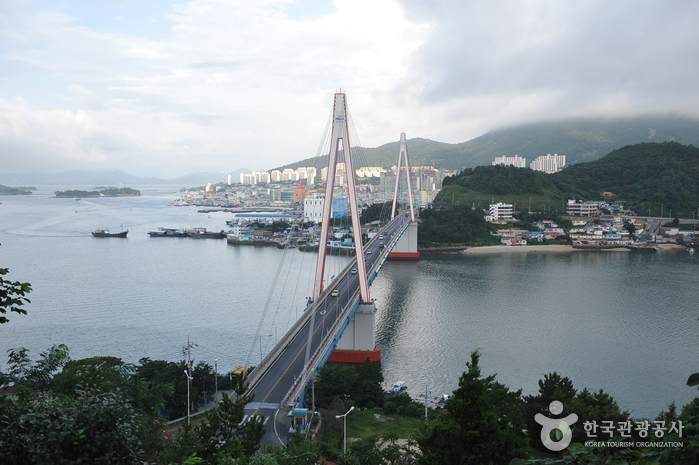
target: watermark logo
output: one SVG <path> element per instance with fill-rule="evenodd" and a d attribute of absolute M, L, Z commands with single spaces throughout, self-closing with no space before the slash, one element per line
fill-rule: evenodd
<path fill-rule="evenodd" d="M 538 424 L 542 425 L 541 440 L 544 446 L 551 451 L 560 451 L 564 449 L 570 444 L 572 437 L 572 433 L 570 426 L 578 420 L 578 416 L 573 413 L 562 419 L 555 419 L 547 417 L 541 414 L 536 414 L 534 419 Z M 564 410 L 562 402 L 554 401 L 549 404 L 549 411 L 554 415 L 560 415 Z M 554 441 L 551 437 L 553 431 L 559 441 Z"/>

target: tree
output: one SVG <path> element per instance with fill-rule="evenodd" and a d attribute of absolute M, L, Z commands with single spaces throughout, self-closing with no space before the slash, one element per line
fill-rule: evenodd
<path fill-rule="evenodd" d="M 1 277 L 7 275 L 10 269 L 4 268 L 0 268 L 0 324 L 7 323 L 9 320 L 4 316 L 8 311 L 20 314 L 28 313 L 22 307 L 24 304 L 32 302 L 25 296 L 32 291 L 30 283 L 11 282 Z"/>
<path fill-rule="evenodd" d="M 557 416 L 549 411 L 549 406 L 554 400 L 563 403 L 564 410 L 560 415 L 564 417 L 571 413 L 576 413 L 577 421 L 571 426 L 573 443 L 582 443 L 590 439 L 587 435 L 583 426 L 586 421 L 611 421 L 615 424 L 629 420 L 629 412 L 621 410 L 613 397 L 601 389 L 594 393 L 585 388 L 579 392 L 574 388 L 573 383 L 568 377 L 562 377 L 555 372 L 543 376 L 545 377 L 539 381 L 539 395 L 525 397 L 525 422 L 531 445 L 543 451 L 547 451 L 540 440 L 541 427 L 534 419 L 535 414 L 542 414 L 547 417 L 552 418 Z M 552 437 L 554 441 L 559 440 Z"/>
<path fill-rule="evenodd" d="M 126 399 L 118 391 L 103 393 L 93 389 L 78 390 L 75 397 L 38 397 L 31 403 L 16 402 L 10 399 L 0 398 L 0 448 L 3 464 L 43 464 L 52 463 L 71 464 L 76 463 L 132 465 L 141 459 L 136 415 Z"/>
<path fill-rule="evenodd" d="M 475 350 L 471 355 L 471 362 L 466 364 L 468 370 L 460 377 L 459 386 L 445 407 L 447 413 L 423 435 L 416 440 L 423 454 L 419 459 L 420 464 L 498 464 L 507 463 L 514 458 L 527 456 L 529 450 L 524 430 L 523 412 L 524 408 L 520 391 L 510 392 L 508 388 L 495 381 L 495 375 L 482 378 L 478 363 L 481 354 Z"/>
<path fill-rule="evenodd" d="M 34 390 L 43 390 L 48 388 L 54 373 L 60 369 L 64 364 L 70 360 L 68 347 L 62 344 L 52 346 L 48 351 L 41 352 L 40 359 L 32 363 L 28 355 L 28 350 L 25 348 L 16 348 L 8 350 L 8 364 L 10 369 L 8 374 L 4 376 L 3 384 L 13 383 L 16 387 L 20 388 L 20 396 L 26 397 L 31 396 Z"/>

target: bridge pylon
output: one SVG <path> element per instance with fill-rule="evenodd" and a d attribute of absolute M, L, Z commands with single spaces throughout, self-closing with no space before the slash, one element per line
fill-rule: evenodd
<path fill-rule="evenodd" d="M 344 156 L 347 179 L 347 184 L 357 265 L 361 302 L 371 302 L 370 297 L 364 256 L 360 221 L 356 195 L 355 174 L 353 166 L 349 133 L 349 126 L 345 93 L 340 90 L 334 96 L 333 118 L 330 151 L 328 158 L 328 170 L 323 208 L 313 295 L 314 300 L 323 292 L 324 288 L 323 280 L 325 267 L 328 237 L 330 228 L 333 196 L 338 152 L 341 146 Z"/>
<path fill-rule="evenodd" d="M 395 217 L 402 166 L 405 168 L 405 177 L 407 186 L 410 209 L 411 224 L 402 236 L 387 259 L 396 260 L 415 260 L 419 259 L 419 254 L 417 246 L 418 229 L 415 217 L 415 213 L 413 201 L 411 180 L 407 146 L 407 140 L 404 131 L 400 137 L 400 142 L 398 160 L 396 167 L 396 178 L 392 208 L 391 219 Z"/>

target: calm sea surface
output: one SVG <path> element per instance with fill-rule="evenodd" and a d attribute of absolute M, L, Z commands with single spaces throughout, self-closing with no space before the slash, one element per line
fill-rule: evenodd
<path fill-rule="evenodd" d="M 371 296 L 377 300 L 377 341 L 381 347 L 386 385 L 403 378 L 415 398 L 427 388 L 434 396 L 453 391 L 473 349 L 480 349 L 483 374 L 497 373 L 497 380 L 528 395 L 536 392 L 542 375 L 556 371 L 571 378 L 576 388 L 604 389 L 636 417 L 654 417 L 674 399 L 680 406 L 690 401 L 697 391 L 684 385 L 689 374 L 699 371 L 699 294 L 697 290 L 698 254 L 667 250 L 652 255 L 623 252 L 589 253 L 510 253 L 482 256 L 455 255 L 430 257 L 411 263 L 389 262 L 374 282 Z M 195 360 L 217 361 L 222 373 L 247 360 L 255 365 L 298 317 L 310 292 L 316 255 L 291 250 L 230 246 L 223 240 L 201 240 L 182 238 L 150 238 L 146 233 L 159 227 L 225 229 L 230 213 L 198 213 L 196 208 L 166 206 L 176 195 L 143 189 L 141 198 L 59 199 L 47 196 L 0 197 L 0 267 L 10 268 L 9 279 L 32 283 L 28 315 L 9 314 L 10 323 L 0 326 L 0 370 L 6 370 L 6 350 L 26 346 L 34 358 L 55 343 L 68 344 L 73 359 L 109 354 L 136 363 L 141 357 L 179 361 L 188 336 L 198 346 L 192 351 Z M 106 227 L 116 232 L 122 226 L 130 231 L 127 239 L 91 237 L 90 231 Z M 336 274 L 343 266 L 344 258 L 333 257 L 328 274 Z M 253 346 L 253 339 L 261 320 L 263 328 Z M 55 188 L 43 188 L 39 192 L 51 193 Z"/>

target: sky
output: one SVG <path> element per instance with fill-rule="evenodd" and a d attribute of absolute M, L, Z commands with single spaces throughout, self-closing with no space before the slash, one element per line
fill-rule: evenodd
<path fill-rule="evenodd" d="M 400 134 L 451 143 L 464 142 L 501 127 L 574 116 L 622 116 L 655 113 L 697 116 L 699 102 L 699 2 L 624 0 L 487 1 L 443 0 L 198 0 L 178 3 L 158 0 L 0 0 L 0 171 L 122 170 L 133 175 L 173 178 L 193 172 L 208 171 L 226 173 L 240 168 L 261 171 L 317 155 L 336 91 L 343 89 L 359 138 L 351 144 L 372 147 L 399 140 Z"/>

